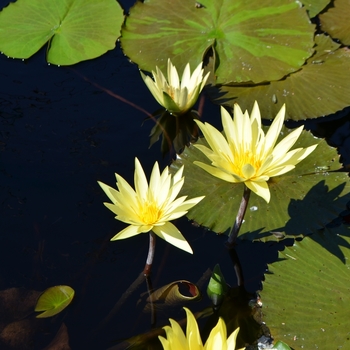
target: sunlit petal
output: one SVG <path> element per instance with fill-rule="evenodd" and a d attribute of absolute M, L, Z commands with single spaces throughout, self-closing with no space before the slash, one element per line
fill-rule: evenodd
<path fill-rule="evenodd" d="M 187 320 L 186 335 L 189 347 L 189 349 L 202 349 L 203 345 L 199 331 L 196 319 L 190 310 L 184 307 L 185 312 L 186 310 Z"/>
<path fill-rule="evenodd" d="M 135 189 L 138 197 L 139 197 L 143 200 L 145 200 L 147 195 L 148 187 L 148 182 L 142 167 L 138 159 L 136 157 L 135 159 L 135 168 L 134 179 Z"/>
<path fill-rule="evenodd" d="M 234 182 L 232 183 L 239 182 L 243 182 L 245 178 L 241 177 L 240 177 L 235 174 L 230 174 L 219 169 L 215 167 L 207 165 L 207 164 L 200 162 L 196 161 L 193 163 L 205 170 L 212 175 L 218 178 L 228 182 Z"/>
<path fill-rule="evenodd" d="M 180 249 L 181 249 L 189 253 L 193 254 L 192 248 L 190 246 L 179 230 L 171 223 L 167 221 L 164 225 L 160 226 L 156 226 L 153 228 L 153 232 L 164 240 Z"/>
<path fill-rule="evenodd" d="M 141 233 L 140 228 L 140 227 L 132 225 L 130 225 L 121 231 L 112 238 L 111 241 L 115 241 L 116 240 L 129 238 L 138 234 Z"/>
<path fill-rule="evenodd" d="M 263 181 L 264 182 L 250 181 L 246 181 L 245 184 L 248 188 L 259 196 L 263 198 L 268 204 L 270 200 L 270 192 L 267 183 Z"/>

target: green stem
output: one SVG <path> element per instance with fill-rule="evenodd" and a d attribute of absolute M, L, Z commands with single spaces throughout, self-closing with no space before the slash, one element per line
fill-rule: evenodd
<path fill-rule="evenodd" d="M 147 277 L 150 276 L 153 262 L 155 251 L 155 247 L 156 239 L 155 235 L 153 231 L 150 231 L 149 234 L 150 241 L 149 242 L 149 249 L 145 267 L 144 268 L 143 274 Z"/>
<path fill-rule="evenodd" d="M 242 224 L 247 207 L 249 200 L 251 191 L 245 184 L 242 198 L 238 212 L 236 218 L 235 223 L 230 232 L 229 235 L 227 243 L 228 248 L 232 248 L 236 241 L 240 228 Z"/>

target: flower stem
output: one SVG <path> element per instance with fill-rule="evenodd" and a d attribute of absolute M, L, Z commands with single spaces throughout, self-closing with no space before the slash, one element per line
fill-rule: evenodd
<path fill-rule="evenodd" d="M 143 272 L 144 276 L 148 277 L 151 273 L 152 265 L 155 252 L 155 247 L 156 239 L 155 235 L 153 231 L 150 231 L 149 234 L 150 241 L 149 242 L 149 249 L 145 267 Z"/>
<path fill-rule="evenodd" d="M 228 248 L 230 248 L 235 244 L 241 225 L 246 211 L 250 196 L 251 191 L 248 187 L 244 185 L 244 189 L 242 198 L 238 212 L 236 218 L 235 223 L 230 232 L 229 235 L 227 243 Z"/>

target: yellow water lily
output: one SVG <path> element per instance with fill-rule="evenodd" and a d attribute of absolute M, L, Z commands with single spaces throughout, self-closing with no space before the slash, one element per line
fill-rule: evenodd
<path fill-rule="evenodd" d="M 184 307 L 187 317 L 186 336 L 180 326 L 176 321 L 169 319 L 171 326 L 165 326 L 164 329 L 166 333 L 166 338 L 160 336 L 158 337 L 162 344 L 164 350 L 234 350 L 236 347 L 236 340 L 239 329 L 238 327 L 227 339 L 227 332 L 225 323 L 221 317 L 216 325 L 212 330 L 204 346 L 203 345 L 196 320 L 194 316 L 190 310 Z"/>
<path fill-rule="evenodd" d="M 234 120 L 225 109 L 221 107 L 222 122 L 225 136 L 210 124 L 195 120 L 202 132 L 210 148 L 203 145 L 193 145 L 203 152 L 210 161 L 211 165 L 198 161 L 193 162 L 212 175 L 228 182 L 237 183 L 243 182 L 251 190 L 268 202 L 270 201 L 270 192 L 267 182 L 270 178 L 284 174 L 292 169 L 315 149 L 317 145 L 290 150 L 302 133 L 303 126 L 299 127 L 284 138 L 276 145 L 277 140 L 283 125 L 285 113 L 285 105 L 283 105 L 266 134 L 262 131 L 260 111 L 257 102 L 255 102 L 250 118 L 247 110 L 244 114 L 238 104 L 234 104 Z"/>
<path fill-rule="evenodd" d="M 161 174 L 157 162 L 154 164 L 149 184 L 139 160 L 135 157 L 135 170 L 134 177 L 135 191 L 122 176 L 116 174 L 117 186 L 117 190 L 101 182 L 97 182 L 112 202 L 103 204 L 116 215 L 117 219 L 130 225 L 111 238 L 112 241 L 131 237 L 141 233 L 152 231 L 157 235 L 169 243 L 177 247 L 190 253 L 193 253 L 191 247 L 181 233 L 170 221 L 183 216 L 204 197 L 198 197 L 186 200 L 187 196 L 183 196 L 176 199 L 184 183 L 183 170 L 182 166 L 172 177 L 167 166 Z"/>
<path fill-rule="evenodd" d="M 142 77 L 145 83 L 158 103 L 167 109 L 171 113 L 175 115 L 179 115 L 184 113 L 191 109 L 197 100 L 199 95 L 206 83 L 209 73 L 203 78 L 202 62 L 198 64 L 198 65 L 191 75 L 189 62 L 185 67 L 181 79 L 180 79 L 176 68 L 172 63 L 170 59 L 168 59 L 167 70 L 167 79 L 158 67 L 156 67 L 156 72 L 152 71 L 152 73 L 154 80 L 140 71 Z"/>

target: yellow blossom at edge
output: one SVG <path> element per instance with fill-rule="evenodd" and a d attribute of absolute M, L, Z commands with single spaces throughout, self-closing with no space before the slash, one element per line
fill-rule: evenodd
<path fill-rule="evenodd" d="M 166 338 L 160 336 L 158 337 L 162 344 L 164 350 L 234 350 L 236 347 L 236 339 L 239 331 L 238 327 L 227 339 L 227 332 L 225 323 L 222 318 L 219 318 L 218 322 L 215 327 L 211 330 L 210 334 L 204 346 L 203 345 L 200 335 L 197 322 L 194 316 L 190 310 L 184 307 L 187 317 L 186 336 L 180 326 L 176 321 L 169 319 L 170 323 L 170 326 L 165 326 L 164 329 L 166 333 Z"/>

